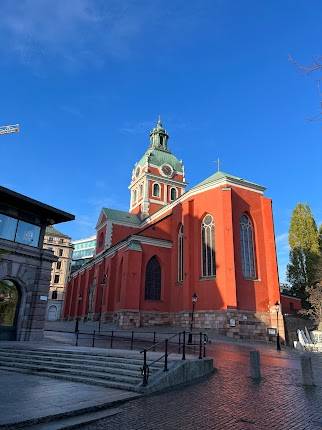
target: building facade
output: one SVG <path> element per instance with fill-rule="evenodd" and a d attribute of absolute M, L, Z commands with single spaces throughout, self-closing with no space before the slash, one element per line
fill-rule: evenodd
<path fill-rule="evenodd" d="M 85 264 L 91 260 L 95 254 L 96 244 L 96 235 L 90 237 L 82 239 L 72 241 L 73 249 L 71 267 L 71 273 L 81 268 Z"/>
<path fill-rule="evenodd" d="M 96 227 L 97 232 L 96 257 L 72 275 L 67 290 L 64 312 L 65 319 L 72 319 L 76 317 L 112 320 L 122 327 L 134 327 L 167 324 L 189 328 L 193 294 L 197 295 L 194 318 L 194 328 L 212 328 L 230 337 L 268 339 L 267 328 L 276 327 L 276 305 L 280 298 L 271 200 L 264 195 L 264 187 L 223 172 L 217 172 L 187 191 L 183 162 L 172 154 L 168 146 L 168 134 L 159 121 L 150 134 L 150 146 L 133 169 L 130 186 L 130 212 L 125 212 L 106 208 L 102 209 Z M 279 318 L 279 333 L 284 336 L 283 321 Z"/>
<path fill-rule="evenodd" d="M 3 187 L 0 187 L 0 340 L 38 340 L 42 338 L 47 306 L 50 279 L 51 265 L 58 259 L 51 250 L 43 249 L 45 230 L 48 225 L 73 220 L 74 216 Z"/>
<path fill-rule="evenodd" d="M 70 272 L 73 248 L 70 237 L 62 233 L 52 226 L 46 228 L 43 247 L 53 251 L 58 260 L 52 264 L 51 276 L 47 310 L 47 320 L 59 320 L 61 316 L 62 312 L 65 289 Z"/>

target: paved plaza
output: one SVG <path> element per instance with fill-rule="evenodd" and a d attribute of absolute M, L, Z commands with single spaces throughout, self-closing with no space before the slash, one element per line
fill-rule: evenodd
<path fill-rule="evenodd" d="M 317 387 L 306 388 L 301 385 L 301 375 L 299 367 L 299 357 L 296 353 L 283 351 L 279 353 L 270 347 L 255 345 L 261 351 L 262 371 L 263 380 L 257 384 L 249 378 L 249 351 L 253 348 L 231 343 L 219 343 L 208 347 L 209 355 L 214 356 L 217 372 L 209 379 L 182 389 L 135 400 L 121 407 L 121 413 L 93 424 L 79 427 L 83 430 L 171 430 L 176 429 L 197 430 L 256 430 L 280 429 L 313 430 L 322 429 L 322 361 L 320 357 L 313 359 Z"/>
<path fill-rule="evenodd" d="M 208 356 L 213 357 L 217 371 L 209 378 L 198 383 L 175 390 L 147 397 L 140 397 L 118 407 L 118 413 L 91 424 L 79 426 L 81 430 L 151 430 L 196 429 L 223 430 L 227 429 L 242 430 L 280 429 L 313 430 L 322 429 L 322 354 L 314 354 L 312 358 L 316 387 L 304 387 L 301 380 L 300 353 L 286 347 L 280 352 L 276 351 L 274 346 L 260 343 L 249 344 L 213 338 L 207 349 Z M 122 392 L 83 384 L 60 381 L 46 377 L 0 372 L 0 415 L 3 422 L 5 415 L 29 417 L 35 414 L 63 413 L 68 410 L 103 403 L 112 398 L 122 396 Z M 249 376 L 249 352 L 255 349 L 260 350 L 262 381 L 254 382 Z M 56 345 L 66 341 L 64 334 L 52 333 L 51 336 L 56 338 Z M 45 344 L 54 346 L 54 342 L 47 337 Z"/>
<path fill-rule="evenodd" d="M 12 425 L 18 422 L 33 420 L 37 420 L 43 417 L 55 415 L 66 415 L 75 410 L 84 409 L 106 405 L 110 405 L 137 397 L 136 393 L 126 391 L 76 383 L 39 376 L 13 372 L 4 371 L 0 369 L 0 428 L 6 424 Z"/>

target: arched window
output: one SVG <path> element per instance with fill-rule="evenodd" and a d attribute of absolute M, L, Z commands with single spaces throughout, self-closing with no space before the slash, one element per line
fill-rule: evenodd
<path fill-rule="evenodd" d="M 154 197 L 159 197 L 160 195 L 160 185 L 158 183 L 154 183 L 153 186 L 153 192 L 152 192 Z"/>
<path fill-rule="evenodd" d="M 161 269 L 160 265 L 156 256 L 153 256 L 148 262 L 146 267 L 145 286 L 145 300 L 161 300 Z"/>
<path fill-rule="evenodd" d="M 119 265 L 118 276 L 117 294 L 117 301 L 120 302 L 121 298 L 122 281 L 123 263 L 123 257 Z"/>
<path fill-rule="evenodd" d="M 255 260 L 254 245 L 254 239 L 253 226 L 251 221 L 249 217 L 245 214 L 243 214 L 240 219 L 240 232 L 241 254 L 242 270 L 244 277 L 248 279 L 252 279 L 256 278 Z"/>
<path fill-rule="evenodd" d="M 171 188 L 170 193 L 170 200 L 172 201 L 176 200 L 177 196 L 177 192 L 176 188 Z"/>
<path fill-rule="evenodd" d="M 99 249 L 103 247 L 104 243 L 104 232 L 102 232 L 99 234 L 98 247 Z"/>
<path fill-rule="evenodd" d="M 204 277 L 215 276 L 216 272 L 215 257 L 215 242 L 214 238 L 215 228 L 214 221 L 212 215 L 208 214 L 204 217 L 201 227 L 202 251 L 202 276 Z"/>
<path fill-rule="evenodd" d="M 184 260 L 183 247 L 183 241 L 184 237 L 183 232 L 183 226 L 181 223 L 181 225 L 178 232 L 178 282 L 183 282 L 184 278 L 184 274 L 183 269 L 184 265 L 183 264 Z"/>

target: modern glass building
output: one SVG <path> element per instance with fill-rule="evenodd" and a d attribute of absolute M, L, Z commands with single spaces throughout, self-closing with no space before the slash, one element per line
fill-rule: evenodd
<path fill-rule="evenodd" d="M 72 242 L 74 248 L 72 256 L 71 271 L 72 272 L 79 269 L 83 265 L 90 260 L 94 256 L 96 247 L 96 237 L 94 234 L 93 236 L 83 239 L 76 240 Z"/>

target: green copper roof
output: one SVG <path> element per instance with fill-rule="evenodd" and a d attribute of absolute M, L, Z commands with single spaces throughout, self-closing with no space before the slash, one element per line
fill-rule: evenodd
<path fill-rule="evenodd" d="M 194 187 L 193 188 L 219 181 L 223 179 L 229 179 L 236 182 L 243 183 L 246 185 L 252 186 L 258 188 L 262 190 L 266 189 L 262 186 L 258 184 L 248 181 L 244 179 L 224 172 L 219 171 L 217 172 L 198 184 Z"/>
<path fill-rule="evenodd" d="M 142 249 L 141 245 L 138 241 L 132 240 L 129 244 L 127 248 L 127 249 L 135 251 L 140 251 L 141 253 Z"/>
<path fill-rule="evenodd" d="M 106 208 L 103 208 L 103 210 L 109 220 L 117 222 L 121 222 L 128 223 L 135 225 L 139 225 L 141 222 L 140 218 L 137 215 L 129 213 L 124 211 Z"/>
<path fill-rule="evenodd" d="M 153 148 L 149 148 L 145 153 L 138 163 L 138 165 L 142 166 L 147 162 L 154 165 L 158 166 L 162 166 L 164 164 L 168 164 L 172 166 L 175 171 L 179 172 L 183 172 L 182 165 L 180 161 L 171 153 L 167 151 L 159 149 Z"/>
<path fill-rule="evenodd" d="M 48 236 L 61 237 L 66 238 L 70 238 L 69 236 L 62 233 L 52 226 L 47 226 L 49 227 L 46 227 L 45 235 Z"/>

